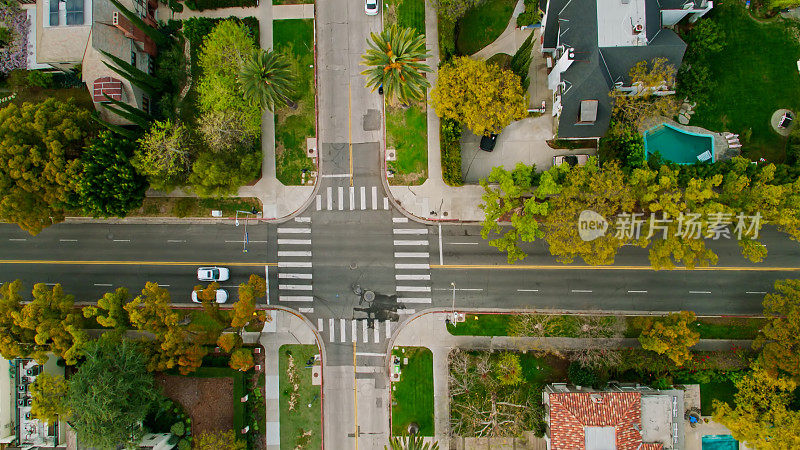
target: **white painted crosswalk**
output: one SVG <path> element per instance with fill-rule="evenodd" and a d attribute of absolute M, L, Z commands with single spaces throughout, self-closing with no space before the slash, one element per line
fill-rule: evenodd
<path fill-rule="evenodd" d="M 432 304 L 431 290 L 430 259 L 428 234 L 428 228 L 423 226 L 412 223 L 405 217 L 393 217 L 393 223 L 394 247 L 396 291 L 398 295 L 397 304 Z"/>
<path fill-rule="evenodd" d="M 343 343 L 347 342 L 364 343 L 372 343 L 377 344 L 389 339 L 392 334 L 393 326 L 391 321 L 383 320 L 350 319 L 318 318 L 316 322 L 318 333 L 332 343 Z M 403 314 L 413 314 L 413 310 L 404 310 Z"/>
<path fill-rule="evenodd" d="M 282 237 L 277 238 L 278 249 L 277 251 L 278 301 L 293 304 L 297 306 L 314 302 L 313 289 L 313 269 L 311 243 L 311 217 L 296 217 L 293 222 L 287 222 L 277 229 L 278 236 L 306 235 L 302 238 Z M 298 307 L 299 312 L 308 313 L 314 313 L 314 308 L 309 306 Z"/>
<path fill-rule="evenodd" d="M 347 210 L 351 211 L 356 210 L 389 210 L 389 200 L 377 186 L 329 186 L 323 189 L 320 189 L 320 193 L 316 195 L 316 210 L 341 211 Z"/>

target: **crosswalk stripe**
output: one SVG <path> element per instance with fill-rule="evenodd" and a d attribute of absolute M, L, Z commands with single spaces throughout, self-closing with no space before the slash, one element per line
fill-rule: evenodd
<path fill-rule="evenodd" d="M 343 202 L 343 190 L 344 190 L 342 186 L 339 186 L 338 189 L 338 208 L 340 211 L 343 210 L 344 205 Z"/>
<path fill-rule="evenodd" d="M 310 273 L 279 273 L 278 276 L 279 279 L 312 279 L 312 274 Z"/>
<path fill-rule="evenodd" d="M 431 255 L 427 252 L 395 252 L 394 255 L 397 258 L 427 258 Z"/>
<path fill-rule="evenodd" d="M 328 186 L 326 190 L 327 192 L 327 196 L 326 200 L 327 204 L 327 210 L 332 210 L 332 187 Z"/>
<path fill-rule="evenodd" d="M 318 318 L 317 320 L 317 324 L 318 332 L 320 332 L 320 334 L 323 330 L 324 332 L 323 327 L 323 320 L 322 318 Z"/>
<path fill-rule="evenodd" d="M 329 331 L 330 339 L 329 339 L 331 343 L 334 342 L 335 336 L 335 332 L 334 319 L 330 317 L 329 322 Z"/>
<path fill-rule="evenodd" d="M 397 286 L 396 289 L 399 293 L 401 291 L 408 292 L 431 292 L 431 288 L 428 286 Z"/>
<path fill-rule="evenodd" d="M 398 309 L 397 312 L 399 314 L 405 314 L 410 315 L 415 313 L 415 309 L 406 309 L 400 308 L 402 309 Z"/>
<path fill-rule="evenodd" d="M 311 245 L 311 240 L 309 239 L 278 239 L 277 241 L 278 245 Z"/>
<path fill-rule="evenodd" d="M 395 276 L 396 280 L 401 281 L 401 280 L 405 281 L 412 280 L 430 280 L 430 275 L 428 274 L 396 274 Z"/>
<path fill-rule="evenodd" d="M 317 211 L 321 210 L 321 195 L 319 194 L 317 195 L 316 196 L 316 209 Z"/>
<path fill-rule="evenodd" d="M 360 190 L 360 201 L 361 199 L 360 205 L 360 209 L 365 211 L 366 207 L 366 194 L 365 187 L 361 185 Z"/>
<path fill-rule="evenodd" d="M 279 227 L 277 230 L 278 233 L 291 234 L 310 234 L 311 232 L 311 228 L 288 227 Z"/>
<path fill-rule="evenodd" d="M 344 343 L 346 338 L 345 325 L 345 319 L 340 319 L 340 330 L 341 334 L 340 338 L 340 342 Z"/>
<path fill-rule="evenodd" d="M 424 235 L 428 234 L 428 229 L 426 228 L 414 228 L 412 229 L 393 229 L 393 233 L 395 234 L 410 235 Z"/>
<path fill-rule="evenodd" d="M 312 313 L 314 312 L 314 308 L 301 308 L 303 307 L 299 308 L 299 312 L 307 314 Z"/>
<path fill-rule="evenodd" d="M 373 210 L 377 210 L 377 204 L 378 206 L 377 199 L 377 188 L 378 187 L 374 186 L 371 188 L 372 198 L 372 208 Z"/>
<path fill-rule="evenodd" d="M 362 320 L 362 329 L 363 341 L 361 342 L 368 343 L 367 320 Z"/>
<path fill-rule="evenodd" d="M 357 321 L 355 320 L 351 320 L 351 338 L 352 342 L 357 342 Z"/>
<path fill-rule="evenodd" d="M 416 269 L 423 269 L 427 270 L 431 269 L 429 264 L 412 264 L 400 263 L 396 263 L 395 265 L 395 269 L 407 269 L 411 270 Z M 280 261 L 279 263 L 279 268 L 280 266 Z"/>
<path fill-rule="evenodd" d="M 311 222 L 311 218 L 309 217 L 295 217 L 294 220 L 296 222 L 305 223 L 309 223 Z"/>
<path fill-rule="evenodd" d="M 391 336 L 391 322 L 387 320 L 383 323 L 385 323 L 385 335 L 388 340 Z"/>
<path fill-rule="evenodd" d="M 279 285 L 279 289 L 282 290 L 302 290 L 309 291 L 313 290 L 313 285 L 290 285 L 286 284 L 288 285 Z"/>
<path fill-rule="evenodd" d="M 406 217 L 393 217 L 392 219 L 393 223 L 406 223 L 408 222 L 408 218 Z"/>
<path fill-rule="evenodd" d="M 394 245 L 397 246 L 416 246 L 429 245 L 429 242 L 426 240 L 394 240 Z"/>
<path fill-rule="evenodd" d="M 277 266 L 277 267 L 282 268 L 280 267 L 289 268 L 311 268 L 312 266 L 312 262 L 296 262 L 278 261 Z"/>
<path fill-rule="evenodd" d="M 350 209 L 351 211 L 355 209 L 355 187 L 350 185 L 349 190 L 349 203 Z"/>
<path fill-rule="evenodd" d="M 313 302 L 313 296 L 279 296 L 279 301 L 288 302 Z"/>
<path fill-rule="evenodd" d="M 278 257 L 309 257 L 313 256 L 311 251 L 278 251 Z"/>
<path fill-rule="evenodd" d="M 432 302 L 431 298 L 414 298 L 404 297 L 400 297 L 396 299 L 398 303 L 432 303 Z M 401 310 L 398 310 L 398 314 L 399 312 Z"/>
<path fill-rule="evenodd" d="M 373 339 L 374 343 L 378 343 L 379 341 L 379 336 L 380 322 L 378 321 L 374 321 L 373 324 Z"/>
<path fill-rule="evenodd" d="M 384 197 L 383 200 L 384 210 L 388 210 L 389 208 L 389 201 L 388 197 Z"/>

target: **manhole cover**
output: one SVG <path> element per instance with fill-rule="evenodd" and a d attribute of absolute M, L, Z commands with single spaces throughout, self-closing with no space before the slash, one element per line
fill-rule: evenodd
<path fill-rule="evenodd" d="M 358 264 L 356 262 L 352 262 L 349 264 L 349 268 L 352 270 L 354 270 L 358 268 Z"/>
<path fill-rule="evenodd" d="M 375 299 L 375 294 L 373 291 L 369 290 L 368 290 L 364 292 L 363 296 L 366 301 L 371 302 Z"/>

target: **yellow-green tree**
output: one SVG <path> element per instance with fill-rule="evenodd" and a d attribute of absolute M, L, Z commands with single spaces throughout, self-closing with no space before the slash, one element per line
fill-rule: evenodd
<path fill-rule="evenodd" d="M 203 432 L 194 437 L 192 449 L 197 450 L 216 450 L 220 449 L 237 450 L 244 450 L 246 447 L 246 442 L 237 438 L 236 433 L 232 430 L 226 431 Z"/>
<path fill-rule="evenodd" d="M 761 349 L 760 358 L 764 369 L 774 374 L 784 372 L 795 377 L 800 377 L 800 280 L 796 279 L 776 280 L 774 287 L 777 292 L 766 295 L 763 302 L 764 314 L 768 321 L 762 329 L 760 334 L 754 343 L 754 347 Z"/>
<path fill-rule="evenodd" d="M 458 57 L 440 68 L 436 85 L 431 92 L 431 102 L 438 116 L 463 123 L 476 135 L 487 135 L 491 133 L 498 133 L 510 123 L 527 117 L 527 99 L 522 90 L 519 77 L 511 71 L 481 60 L 474 60 L 468 57 Z"/>
<path fill-rule="evenodd" d="M 234 305 L 231 323 L 231 327 L 241 328 L 245 326 L 255 317 L 256 311 L 256 303 L 257 299 L 262 298 L 266 295 L 266 281 L 257 275 L 251 274 L 247 283 L 243 283 L 239 285 L 239 299 Z"/>
<path fill-rule="evenodd" d="M 648 61 L 641 61 L 631 68 L 629 74 L 634 91 L 630 92 L 614 89 L 610 93 L 614 103 L 613 108 L 613 115 L 618 119 L 633 124 L 638 127 L 645 119 L 659 116 L 672 117 L 678 112 L 678 102 L 673 95 L 654 95 L 659 91 L 665 91 L 673 89 L 675 82 L 676 68 L 668 63 L 667 58 L 655 58 L 648 65 Z"/>
<path fill-rule="evenodd" d="M 230 367 L 235 370 L 244 371 L 251 369 L 254 365 L 253 355 L 251 350 L 247 348 L 239 348 L 234 351 L 231 355 L 229 363 Z"/>
<path fill-rule="evenodd" d="M 130 295 L 128 289 L 124 287 L 121 287 L 112 292 L 105 293 L 98 301 L 96 306 L 87 306 L 82 309 L 85 318 L 94 318 L 100 326 L 113 328 L 120 331 L 126 330 L 128 326 L 128 315 L 123 306 L 130 300 Z"/>
<path fill-rule="evenodd" d="M 788 406 L 792 398 L 796 385 L 794 381 L 784 377 L 775 377 L 757 365 L 755 369 L 736 383 L 737 391 L 734 397 L 735 407 L 719 401 L 714 400 L 714 419 L 730 429 L 734 438 L 745 443 L 750 448 L 756 448 L 760 450 L 778 450 L 800 448 L 800 412 L 790 410 Z"/>
<path fill-rule="evenodd" d="M 66 403 L 69 386 L 63 376 L 55 376 L 45 372 L 37 376 L 35 381 L 31 386 L 32 407 L 31 412 L 34 417 L 53 425 L 60 417 L 65 419 L 69 411 Z"/>
<path fill-rule="evenodd" d="M 234 349 L 242 345 L 242 338 L 238 334 L 232 333 L 223 333 L 217 340 L 217 344 L 221 349 L 227 353 L 231 353 Z"/>
<path fill-rule="evenodd" d="M 19 292 L 22 287 L 22 280 L 17 280 L 0 285 L 0 353 L 5 359 L 10 360 L 19 357 L 30 355 L 34 350 L 36 346 L 34 339 L 35 331 L 20 326 L 18 319 L 23 306 L 23 299 Z"/>
<path fill-rule="evenodd" d="M 681 365 L 692 358 L 691 354 L 689 349 L 699 341 L 699 333 L 691 329 L 695 322 L 695 313 L 690 311 L 682 311 L 677 313 L 671 313 L 666 316 L 657 318 L 647 318 L 643 320 L 643 329 L 639 338 L 642 348 L 666 355 L 677 365 Z"/>

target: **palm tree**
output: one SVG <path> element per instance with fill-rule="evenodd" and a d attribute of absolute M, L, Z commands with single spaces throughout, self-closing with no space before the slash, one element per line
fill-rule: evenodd
<path fill-rule="evenodd" d="M 430 443 L 424 443 L 424 438 L 421 436 L 416 434 L 412 434 L 409 436 L 404 436 L 402 437 L 394 436 L 390 438 L 390 450 L 439 450 L 439 446 L 438 442 Z M 389 450 L 389 447 L 384 447 L 388 450 Z"/>
<path fill-rule="evenodd" d="M 426 80 L 422 72 L 431 72 L 430 67 L 423 62 L 431 55 L 426 54 L 424 36 L 416 34 L 413 28 L 400 28 L 393 26 L 384 30 L 378 35 L 371 33 L 371 39 L 367 41 L 370 47 L 363 56 L 362 65 L 370 67 L 361 73 L 367 76 L 366 87 L 371 87 L 373 91 L 382 86 L 388 98 L 398 98 L 405 103 L 424 98 L 426 90 L 431 84 Z"/>
<path fill-rule="evenodd" d="M 245 99 L 255 106 L 268 109 L 273 112 L 277 105 L 292 103 L 288 96 L 292 93 L 291 84 L 295 81 L 289 62 L 285 56 L 276 52 L 260 49 L 245 61 L 239 75 L 239 83 Z"/>

